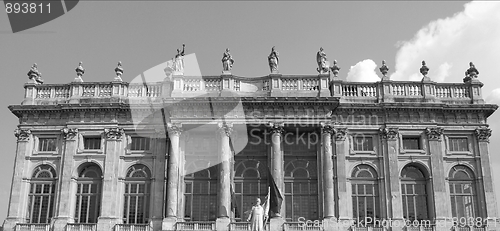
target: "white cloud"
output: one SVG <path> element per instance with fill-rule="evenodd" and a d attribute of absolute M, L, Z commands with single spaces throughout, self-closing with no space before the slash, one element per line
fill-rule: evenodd
<path fill-rule="evenodd" d="M 350 69 L 347 75 L 347 81 L 358 82 L 375 82 L 380 81 L 380 77 L 377 74 L 375 70 L 377 68 L 377 64 L 372 60 L 371 59 L 367 59 L 357 63 L 356 65 L 350 67 Z"/>
<path fill-rule="evenodd" d="M 497 86 L 496 80 L 500 74 L 500 69 L 498 65 L 500 58 L 500 8 L 500 2 L 496 1 L 489 2 L 471 2 L 464 5 L 464 10 L 450 17 L 433 21 L 419 30 L 411 40 L 398 42 L 399 49 L 396 56 L 395 72 L 390 77 L 394 80 L 418 80 L 422 78 L 419 72 L 421 61 L 425 60 L 430 70 L 428 75 L 433 81 L 442 82 L 461 82 L 470 61 L 474 62 L 480 73 L 479 78 L 485 85 L 487 93 Z"/>

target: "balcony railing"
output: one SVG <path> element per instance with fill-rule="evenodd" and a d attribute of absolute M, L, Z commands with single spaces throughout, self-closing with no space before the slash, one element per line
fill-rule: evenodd
<path fill-rule="evenodd" d="M 21 223 L 16 224 L 14 231 L 50 231 L 50 224 L 35 224 Z"/>
<path fill-rule="evenodd" d="M 482 227 L 466 226 L 464 227 L 454 226 L 452 230 L 455 231 L 486 231 L 486 228 Z"/>
<path fill-rule="evenodd" d="M 202 96 L 218 96 L 223 92 L 232 92 L 236 95 L 244 97 L 250 96 L 291 97 L 334 97 L 339 98 L 345 102 L 370 102 L 374 103 L 381 102 L 450 102 L 464 104 L 484 103 L 481 94 L 482 83 L 478 82 L 472 83 L 444 83 L 412 81 L 352 82 L 348 82 L 337 79 L 331 81 L 328 76 L 286 76 L 276 75 L 250 78 L 230 76 L 214 76 L 192 77 L 186 76 L 174 77 L 173 81 L 137 83 L 117 82 L 89 82 L 65 84 L 43 84 L 37 85 L 30 83 L 25 85 L 25 104 L 51 104 L 47 101 L 61 101 L 74 99 L 103 98 L 118 97 L 131 99 L 148 97 L 157 98 Z"/>
<path fill-rule="evenodd" d="M 283 224 L 284 230 L 285 231 L 322 231 L 325 229 L 321 226 L 316 226 L 312 224 L 307 224 L 303 222 L 286 222 Z"/>
<path fill-rule="evenodd" d="M 404 229 L 402 230 L 409 231 L 435 231 L 435 226 L 426 226 L 422 225 L 420 226 L 408 226 L 404 227 Z"/>
<path fill-rule="evenodd" d="M 251 223 L 249 222 L 234 222 L 230 223 L 230 231 L 251 231 Z M 270 230 L 269 227 L 270 227 L 270 223 L 266 223 L 265 225 L 264 223 L 265 229 L 266 230 Z"/>
<path fill-rule="evenodd" d="M 152 230 L 150 226 L 147 224 L 118 224 L 116 225 L 115 226 L 114 231 L 148 231 Z"/>
<path fill-rule="evenodd" d="M 97 224 L 93 224 L 89 223 L 88 224 L 78 223 L 68 223 L 66 226 L 66 231 L 97 231 Z"/>
<path fill-rule="evenodd" d="M 201 231 L 216 230 L 215 223 L 216 222 L 209 222 L 211 221 L 204 222 L 200 221 L 198 222 L 177 222 L 176 225 L 176 230 L 178 231 L 197 230 Z"/>
<path fill-rule="evenodd" d="M 353 231 L 387 231 L 387 228 L 381 227 L 374 227 L 370 226 L 362 227 L 355 227 L 355 226 L 350 229 Z"/>

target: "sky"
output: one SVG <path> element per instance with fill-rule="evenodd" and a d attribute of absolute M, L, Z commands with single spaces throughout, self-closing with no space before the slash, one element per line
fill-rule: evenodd
<path fill-rule="evenodd" d="M 280 54 L 279 71 L 284 74 L 317 74 L 315 55 L 321 46 L 330 60 L 337 60 L 341 69 L 339 76 L 350 81 L 378 82 L 380 75 L 378 69 L 382 60 L 386 60 L 391 78 L 395 80 L 420 80 L 419 71 L 422 59 L 426 61 L 429 68 L 429 77 L 438 82 L 461 82 L 469 62 L 473 61 L 480 73 L 478 79 L 484 83 L 483 96 L 489 103 L 500 104 L 500 85 L 497 80 L 500 76 L 500 13 L 500 2 L 432 1 L 321 1 L 316 2 L 286 1 L 267 2 L 255 1 L 220 2 L 170 1 L 80 1 L 75 8 L 55 20 L 22 32 L 12 33 L 6 13 L 0 13 L 0 66 L 3 82 L 0 86 L 0 117 L 4 122 L 0 134 L 0 141 L 3 148 L 2 160 L 7 165 L 0 177 L 0 221 L 6 217 L 17 140 L 12 133 L 19 122 L 6 106 L 22 103 L 24 91 L 23 84 L 29 79 L 26 75 L 33 63 L 37 63 L 46 83 L 70 83 L 76 75 L 75 70 L 81 60 L 85 69 L 84 82 L 112 81 L 117 61 L 122 61 L 124 70 L 123 79 L 129 81 L 146 70 L 172 58 L 184 42 L 187 54 L 195 54 L 202 75 L 219 75 L 222 70 L 221 58 L 225 49 L 229 48 L 235 61 L 232 74 L 240 76 L 263 76 L 269 73 L 267 58 L 273 45 Z M 488 121 L 493 129 L 490 145 L 490 150 L 497 195 L 500 201 L 500 156 L 494 152 L 500 149 L 500 112 L 495 112 Z"/>

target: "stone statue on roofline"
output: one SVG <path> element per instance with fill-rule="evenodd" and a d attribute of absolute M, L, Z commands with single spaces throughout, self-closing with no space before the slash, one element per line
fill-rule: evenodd
<path fill-rule="evenodd" d="M 223 73 L 230 73 L 231 70 L 234 63 L 234 58 L 233 60 L 231 53 L 230 55 L 229 50 L 227 47 L 225 51 L 223 54 L 222 61 L 223 69 Z"/>
<path fill-rule="evenodd" d="M 34 63 L 30 70 L 27 74 L 32 83 L 39 84 L 43 84 L 44 80 L 43 82 L 41 71 L 40 73 L 37 68 L 37 64 L 35 63 Z"/>
<path fill-rule="evenodd" d="M 479 72 L 475 67 L 476 66 L 472 63 L 474 62 L 470 62 L 469 64 L 469 68 L 465 73 L 465 78 L 463 80 L 464 82 L 468 82 L 473 80 L 476 79 L 477 79 Z"/>
<path fill-rule="evenodd" d="M 184 70 L 184 62 L 183 58 L 185 53 L 185 44 L 183 44 L 182 47 L 182 51 L 179 49 L 177 49 L 177 53 L 174 58 L 173 69 L 174 72 L 178 72 L 175 74 L 183 74 Z"/>
<path fill-rule="evenodd" d="M 316 57 L 318 66 L 317 70 L 319 73 L 320 74 L 325 74 L 329 72 L 329 63 L 327 59 L 326 53 L 324 52 L 322 47 L 319 48 L 321 49 L 317 52 L 317 56 Z"/>
<path fill-rule="evenodd" d="M 279 58 L 279 54 L 278 51 L 276 51 L 274 46 L 273 46 L 270 54 L 268 57 L 269 65 L 271 73 L 276 74 L 278 73 Z"/>

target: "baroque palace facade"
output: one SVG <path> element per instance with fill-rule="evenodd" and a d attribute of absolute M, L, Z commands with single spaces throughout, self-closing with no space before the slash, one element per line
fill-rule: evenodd
<path fill-rule="evenodd" d="M 383 64 L 381 81 L 374 83 L 345 82 L 339 78 L 336 64 L 329 70 L 318 69 L 319 74 L 294 76 L 279 74 L 270 57 L 271 75 L 246 79 L 230 74 L 231 65 L 225 64 L 222 76 L 185 77 L 176 66 L 163 81 L 152 82 L 142 81 L 128 83 L 121 80 L 123 71 L 121 64 L 115 69 L 117 76 L 112 82 L 82 82 L 84 70 L 81 65 L 76 69 L 77 78 L 69 84 L 44 84 L 35 65 L 29 73 L 30 80 L 25 86 L 24 102 L 8 107 L 19 119 L 15 166 L 7 218 L 4 224 L 6 230 L 104 231 L 113 230 L 250 230 L 246 219 L 254 201 L 267 195 L 269 178 L 273 177 L 283 198 L 280 214 L 272 214 L 267 227 L 271 230 L 475 230 L 479 231 L 496 230 L 497 204 L 495 199 L 488 145 L 491 131 L 485 121 L 499 106 L 484 103 L 476 70 L 472 64 L 463 83 L 437 83 L 428 78 L 425 63 L 421 70 L 422 81 L 391 81 Z M 472 219 L 475 224 L 462 224 Z"/>

